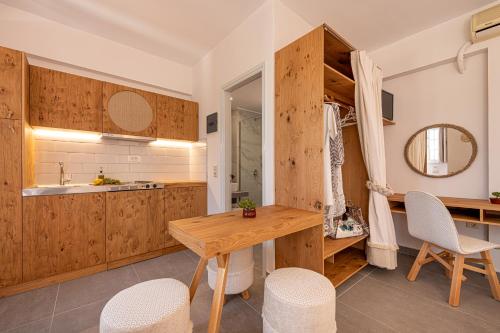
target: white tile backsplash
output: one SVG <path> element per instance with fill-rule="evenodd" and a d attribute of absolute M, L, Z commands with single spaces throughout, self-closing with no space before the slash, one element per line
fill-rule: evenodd
<path fill-rule="evenodd" d="M 118 140 L 102 140 L 98 142 L 81 142 L 42 138 L 35 138 L 35 182 L 39 185 L 50 185 L 59 183 L 59 161 L 64 162 L 66 175 L 71 177 L 71 183 L 78 184 L 91 182 L 98 174 L 101 166 L 106 177 L 116 178 L 122 181 L 147 180 L 157 181 L 182 180 L 191 180 L 206 181 L 206 147 L 176 148 L 151 146 L 147 143 Z M 128 163 L 128 155 L 135 155 L 140 156 L 142 162 L 134 163 Z"/>

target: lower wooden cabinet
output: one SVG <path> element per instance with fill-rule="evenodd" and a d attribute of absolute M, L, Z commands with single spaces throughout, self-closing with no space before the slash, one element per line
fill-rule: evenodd
<path fill-rule="evenodd" d="M 21 150 L 22 130 L 21 121 L 17 120 L 0 119 L 0 230 L 0 287 L 4 287 L 20 283 L 22 279 L 22 205 L 21 190 L 22 186 L 21 163 Z"/>
<path fill-rule="evenodd" d="M 91 194 L 84 194 L 28 197 L 23 198 L 23 278 L 24 282 L 81 269 L 105 263 L 105 195 L 101 192 Z"/>
<path fill-rule="evenodd" d="M 107 261 L 109 262 L 157 250 L 164 248 L 165 240 L 165 227 L 164 223 L 165 217 L 165 209 L 164 192 L 161 188 L 157 190 L 147 190 L 116 192 L 110 192 L 106 193 L 106 243 Z"/>
<path fill-rule="evenodd" d="M 168 234 L 168 222 L 171 221 L 192 217 L 203 216 L 207 214 L 207 186 L 205 185 L 196 186 L 190 185 L 180 185 L 176 186 L 169 186 L 165 188 L 165 220 L 166 222 L 165 243 L 167 247 L 181 244 Z"/>

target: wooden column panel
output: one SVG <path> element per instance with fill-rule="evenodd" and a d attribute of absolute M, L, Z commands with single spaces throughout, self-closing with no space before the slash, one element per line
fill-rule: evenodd
<path fill-rule="evenodd" d="M 366 186 L 366 184 L 368 177 L 361 150 L 357 126 L 344 127 L 342 131 L 345 155 L 344 164 L 342 168 L 343 188 L 345 197 L 347 201 L 351 201 L 356 207 L 361 207 L 364 219 L 368 222 L 368 213 L 369 191 Z"/>
<path fill-rule="evenodd" d="M 320 27 L 275 53 L 275 159 L 276 191 L 275 200 L 277 205 L 298 208 L 312 211 L 321 212 L 323 208 L 323 111 L 324 85 L 323 45 L 324 35 L 323 27 Z"/>
<path fill-rule="evenodd" d="M 157 134 L 159 138 L 183 140 L 196 141 L 198 140 L 198 103 L 163 95 L 157 95 L 157 120 L 158 130 Z"/>
<path fill-rule="evenodd" d="M 105 195 L 101 193 L 86 194 L 28 197 L 23 198 L 23 278 L 24 282 L 72 271 L 105 263 Z"/>
<path fill-rule="evenodd" d="M 168 247 L 180 244 L 168 233 L 168 222 L 171 221 L 193 217 L 204 216 L 207 214 L 207 186 L 190 186 L 186 185 L 184 186 L 170 186 L 165 188 L 165 215 L 166 229 L 165 236 L 166 246 Z"/>
<path fill-rule="evenodd" d="M 157 137 L 157 122 L 156 118 L 157 100 L 157 95 L 153 93 L 137 89 L 106 82 L 104 82 L 102 91 L 103 119 L 103 132 L 107 133 L 129 135 L 149 137 Z M 143 130 L 136 132 L 128 131 L 120 127 L 112 121 L 108 108 L 109 101 L 114 94 L 122 91 L 129 91 L 137 93 L 145 99 L 151 108 L 153 113 L 153 117 L 150 126 Z"/>
<path fill-rule="evenodd" d="M 164 229 L 165 211 L 164 190 L 143 190 L 138 191 L 110 192 L 106 193 L 106 243 L 107 261 L 109 262 L 161 249 L 165 246 L 165 233 Z"/>
<path fill-rule="evenodd" d="M 20 283 L 22 279 L 22 204 L 21 200 L 22 180 L 21 157 L 22 133 L 21 120 L 0 119 L 0 140 L 1 144 L 0 153 L 0 287 L 3 287 Z"/>
<path fill-rule="evenodd" d="M 21 119 L 22 102 L 21 101 L 22 79 L 22 53 L 18 51 L 2 47 L 0 47 L 0 118 L 7 119 Z"/>
<path fill-rule="evenodd" d="M 32 126 L 39 126 L 78 130 L 102 132 L 102 82 L 88 78 L 39 67 L 34 66 L 30 66 L 30 121 Z"/>
<path fill-rule="evenodd" d="M 309 269 L 324 275 L 323 248 L 323 225 L 319 225 L 314 227 L 282 237 L 275 239 L 275 269 L 287 267 L 299 267 Z"/>

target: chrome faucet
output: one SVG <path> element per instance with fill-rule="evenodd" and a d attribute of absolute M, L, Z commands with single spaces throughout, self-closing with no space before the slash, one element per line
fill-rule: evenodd
<path fill-rule="evenodd" d="M 61 185 L 65 185 L 71 181 L 70 179 L 66 179 L 65 177 L 64 164 L 63 162 L 59 162 L 60 171 L 59 180 L 59 184 Z"/>

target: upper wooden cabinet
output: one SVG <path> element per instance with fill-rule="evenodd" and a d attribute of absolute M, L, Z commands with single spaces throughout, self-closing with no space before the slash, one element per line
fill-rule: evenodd
<path fill-rule="evenodd" d="M 156 94 L 128 87 L 106 82 L 103 82 L 103 132 L 113 134 L 130 135 L 148 137 L 157 137 L 156 114 Z"/>
<path fill-rule="evenodd" d="M 13 119 L 21 119 L 21 114 L 22 102 L 20 97 L 22 88 L 22 52 L 0 47 L 0 118 Z"/>
<path fill-rule="evenodd" d="M 20 283 L 22 278 L 22 212 L 21 191 L 22 187 L 21 162 L 21 156 L 22 128 L 20 120 L 0 119 L 0 141 L 2 146 L 0 149 L 0 287 L 3 287 Z"/>
<path fill-rule="evenodd" d="M 28 197 L 23 198 L 23 280 L 28 281 L 85 268 L 105 263 L 105 195 L 100 193 L 84 194 Z"/>
<path fill-rule="evenodd" d="M 157 134 L 158 138 L 174 139 L 181 140 L 198 141 L 198 103 L 163 95 L 157 95 Z"/>
<path fill-rule="evenodd" d="M 109 262 L 161 249 L 164 247 L 164 213 L 165 215 L 164 192 L 161 188 L 157 190 L 147 190 L 116 192 L 106 192 L 106 243 L 107 261 Z"/>
<path fill-rule="evenodd" d="M 30 121 L 32 126 L 42 126 L 69 129 L 102 132 L 102 82 L 88 78 L 39 67 L 34 66 L 30 66 Z"/>

